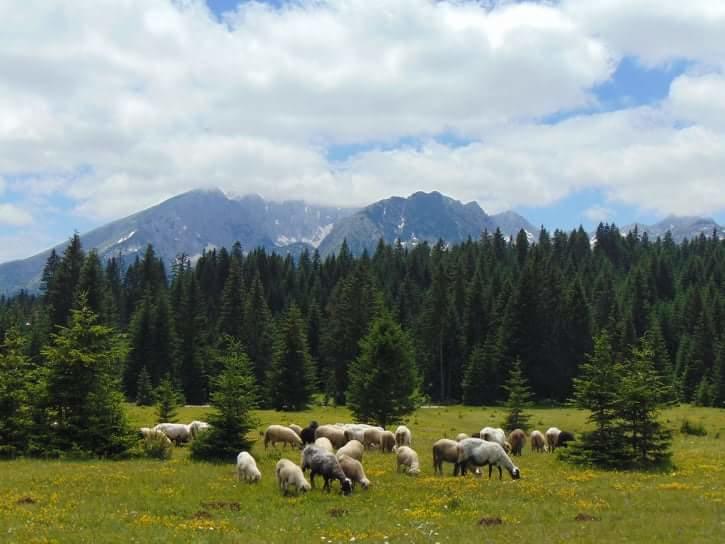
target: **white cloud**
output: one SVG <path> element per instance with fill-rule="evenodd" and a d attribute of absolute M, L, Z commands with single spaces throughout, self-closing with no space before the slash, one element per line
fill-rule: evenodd
<path fill-rule="evenodd" d="M 583 214 L 586 219 L 592 223 L 598 223 L 611 222 L 616 213 L 611 209 L 601 205 L 595 205 L 586 209 Z"/>
<path fill-rule="evenodd" d="M 12 204 L 8 204 L 0 203 L 0 225 L 15 226 L 25 226 L 33 223 L 32 215 L 26 211 Z"/>

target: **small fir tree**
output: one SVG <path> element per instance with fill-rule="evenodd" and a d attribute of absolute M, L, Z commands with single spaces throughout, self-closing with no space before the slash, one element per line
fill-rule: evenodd
<path fill-rule="evenodd" d="M 414 410 L 417 391 L 418 377 L 416 371 L 412 344 L 408 336 L 386 311 L 372 323 L 370 331 L 360 344 L 360 355 L 350 366 L 349 375 L 348 406 L 357 420 L 364 422 L 374 422 L 383 427 L 399 421 Z"/>
<path fill-rule="evenodd" d="M 302 410 L 307 407 L 315 390 L 316 382 L 316 372 L 308 349 L 306 335 L 306 327 L 300 310 L 293 304 L 282 319 L 275 342 L 272 362 L 267 375 L 267 382 L 268 398 L 272 407 L 279 410 Z"/>
<path fill-rule="evenodd" d="M 516 429 L 528 430 L 530 415 L 524 412 L 525 408 L 531 406 L 532 394 L 525 376 L 521 367 L 521 363 L 520 359 L 516 359 L 511 368 L 507 382 L 502 386 L 508 395 L 505 405 L 508 413 L 503 423 L 503 427 L 508 433 Z"/>
<path fill-rule="evenodd" d="M 248 435 L 258 424 L 251 412 L 255 405 L 255 383 L 249 359 L 243 350 L 240 343 L 231 337 L 227 337 L 225 354 L 220 362 L 221 372 L 212 382 L 211 404 L 217 409 L 209 418 L 210 428 L 192 443 L 191 454 L 193 459 L 226 461 L 233 460 L 239 451 L 251 449 L 253 442 Z"/>
<path fill-rule="evenodd" d="M 179 404 L 179 396 L 168 374 L 161 381 L 156 391 L 157 407 L 157 423 L 172 423 L 177 421 L 177 413 L 176 409 Z"/>
<path fill-rule="evenodd" d="M 137 383 L 136 404 L 140 406 L 152 406 L 154 403 L 154 393 L 150 376 L 145 366 L 144 366 L 139 373 Z"/>

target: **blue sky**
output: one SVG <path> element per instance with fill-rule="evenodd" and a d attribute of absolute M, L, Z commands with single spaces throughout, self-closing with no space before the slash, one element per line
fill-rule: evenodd
<path fill-rule="evenodd" d="M 0 261 L 28 256 L 65 239 L 75 230 L 83 232 L 197 187 L 219 187 L 232 194 L 258 193 L 269 199 L 298 198 L 325 204 L 359 206 L 390 196 L 434 189 L 464 201 L 476 200 L 491 214 L 510 208 L 549 228 L 594 228 L 599 221 L 654 223 L 669 214 L 710 216 L 725 225 L 725 4 L 717 0 L 646 2 L 560 0 L 554 3 L 411 0 L 399 3 L 285 0 L 239 3 L 235 0 L 131 1 L 111 12 L 100 4 L 82 11 L 72 4 L 48 2 L 21 9 L 0 5 L 0 70 L 4 75 L 0 101 Z"/>

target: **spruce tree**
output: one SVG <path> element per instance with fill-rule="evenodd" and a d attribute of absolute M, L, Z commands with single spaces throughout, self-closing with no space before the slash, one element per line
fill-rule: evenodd
<path fill-rule="evenodd" d="M 528 430 L 530 415 L 525 413 L 523 410 L 531 405 L 532 394 L 525 376 L 521 367 L 521 363 L 520 359 L 516 359 L 512 365 L 509 373 L 509 377 L 503 387 L 508 396 L 504 406 L 508 412 L 502 426 L 508 433 L 516 429 Z"/>
<path fill-rule="evenodd" d="M 221 369 L 219 375 L 212 380 L 211 404 L 216 410 L 208 418 L 211 427 L 191 444 L 191 458 L 199 460 L 233 461 L 240 451 L 249 451 L 254 443 L 249 437 L 249 432 L 256 427 L 257 421 L 252 414 L 252 410 L 255 406 L 256 388 L 249 359 L 243 350 L 240 343 L 228 336 L 220 363 Z"/>
<path fill-rule="evenodd" d="M 397 422 L 414 411 L 418 380 L 412 344 L 408 336 L 386 311 L 373 321 L 370 331 L 361 342 L 359 357 L 350 365 L 349 374 L 348 406 L 357 421 L 372 422 L 384 427 Z"/>
<path fill-rule="evenodd" d="M 26 346 L 26 341 L 19 333 L 17 328 L 12 328 L 6 333 L 0 349 L 0 415 L 0 458 L 20 455 L 26 452 L 30 443 L 33 426 L 33 404 L 38 393 L 38 372 L 34 369 L 31 361 L 24 353 Z"/>
<path fill-rule="evenodd" d="M 154 403 L 154 393 L 150 376 L 145 366 L 143 366 L 139 374 L 137 382 L 136 399 L 136 404 L 140 406 L 152 406 Z"/>
<path fill-rule="evenodd" d="M 178 414 L 176 409 L 179 405 L 179 395 L 175 389 L 172 381 L 167 374 L 161 381 L 155 393 L 157 401 L 157 423 L 172 423 L 177 421 Z"/>
<path fill-rule="evenodd" d="M 489 338 L 484 344 L 475 347 L 467 363 L 462 386 L 463 390 L 463 403 L 467 405 L 474 405 L 479 406 L 494 403 L 497 397 L 497 364 L 498 356 L 494 339 Z"/>
<path fill-rule="evenodd" d="M 274 346 L 274 352 L 270 368 L 267 374 L 267 395 L 270 405 L 277 410 L 303 410 L 308 406 L 316 387 L 316 371 L 309 353 L 306 335 L 306 326 L 299 308 L 293 304 L 281 320 Z"/>
<path fill-rule="evenodd" d="M 247 354 L 252 362 L 257 383 L 265 383 L 266 374 L 272 359 L 275 334 L 273 317 L 265 299 L 264 290 L 258 273 L 252 282 L 244 307 L 243 322 L 243 332 L 242 336 L 246 349 Z"/>
<path fill-rule="evenodd" d="M 127 350 L 125 339 L 112 328 L 98 324 L 98 316 L 90 310 L 81 295 L 78 309 L 71 310 L 69 325 L 59 327 L 58 332 L 52 335 L 50 344 L 41 352 L 46 360 L 47 422 L 53 422 L 50 447 L 55 447 L 61 450 L 75 450 L 83 453 L 104 456 L 120 454 L 128 448 L 130 435 L 122 405 L 123 398 L 120 392 L 119 369 Z"/>

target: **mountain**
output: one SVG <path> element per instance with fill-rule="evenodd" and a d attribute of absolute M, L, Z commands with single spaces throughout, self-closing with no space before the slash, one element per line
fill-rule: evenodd
<path fill-rule="evenodd" d="M 159 256 L 170 264 L 178 254 L 184 253 L 194 259 L 206 249 L 221 247 L 230 248 L 235 241 L 239 241 L 245 250 L 261 247 L 283 253 L 299 254 L 302 250 L 316 248 L 332 229 L 333 224 L 355 212 L 355 209 L 313 206 L 300 201 L 269 202 L 255 195 L 229 199 L 221 190 L 196 190 L 171 198 L 156 206 L 98 228 L 81 236 L 84 249 L 96 248 L 101 258 L 122 255 L 129 261 L 151 244 Z M 35 290 L 39 286 L 42 270 L 50 254 L 49 250 L 28 259 L 0 264 L 0 293 L 8 293 L 23 289 Z M 55 247 L 58 254 L 63 252 L 66 242 Z"/>
<path fill-rule="evenodd" d="M 702 234 L 710 238 L 715 231 L 720 239 L 725 239 L 725 227 L 717 224 L 713 219 L 694 216 L 686 216 L 680 217 L 672 215 L 653 225 L 646 225 L 638 223 L 631 224 L 626 226 L 621 229 L 621 233 L 628 233 L 636 228 L 641 235 L 646 232 L 651 241 L 659 237 L 664 237 L 667 232 L 670 232 L 675 242 L 679 243 L 686 239 L 691 240 L 698 237 Z"/>
<path fill-rule="evenodd" d="M 532 240 L 538 236 L 538 230 L 514 211 L 492 216 L 487 215 L 476 202 L 463 203 L 436 192 L 416 192 L 407 198 L 393 197 L 376 202 L 335 224 L 332 230 L 319 247 L 320 254 L 324 256 L 336 251 L 345 239 L 352 253 L 358 254 L 366 249 L 371 253 L 381 238 L 390 244 L 400 239 L 403 244 L 412 245 L 425 241 L 435 244 L 440 238 L 449 243 L 463 242 L 468 238 L 478 239 L 484 229 L 492 233 L 499 227 L 506 237 L 515 237 L 522 228 L 528 232 Z"/>

